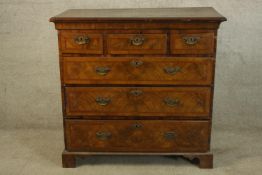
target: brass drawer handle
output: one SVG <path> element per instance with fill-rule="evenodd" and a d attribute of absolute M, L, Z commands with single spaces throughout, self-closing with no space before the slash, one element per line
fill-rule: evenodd
<path fill-rule="evenodd" d="M 87 44 L 90 42 L 90 38 L 87 36 L 77 36 L 74 41 L 75 41 L 75 43 L 80 45 Z"/>
<path fill-rule="evenodd" d="M 175 132 L 165 132 L 164 134 L 164 138 L 167 140 L 171 140 L 175 139 L 176 135 Z"/>
<path fill-rule="evenodd" d="M 106 67 L 97 67 L 96 69 L 96 73 L 99 75 L 103 76 L 108 74 L 110 72 L 110 68 Z"/>
<path fill-rule="evenodd" d="M 99 105 L 104 106 L 108 105 L 111 101 L 111 99 L 110 98 L 102 97 L 98 97 L 97 96 L 96 101 Z"/>
<path fill-rule="evenodd" d="M 135 67 L 139 67 L 143 65 L 143 61 L 139 60 L 132 60 L 130 63 L 131 66 Z"/>
<path fill-rule="evenodd" d="M 164 103 L 169 106 L 171 107 L 175 107 L 179 105 L 180 104 L 180 100 L 178 99 L 174 99 L 172 98 L 168 97 L 164 99 Z"/>
<path fill-rule="evenodd" d="M 130 93 L 130 94 L 135 96 L 139 96 L 143 94 L 143 91 L 138 89 L 133 89 L 135 90 L 131 90 Z"/>
<path fill-rule="evenodd" d="M 135 46 L 138 46 L 143 45 L 144 41 L 145 41 L 145 37 L 142 35 L 135 35 L 134 37 L 130 39 L 130 43 Z"/>
<path fill-rule="evenodd" d="M 110 139 L 112 134 L 109 132 L 96 132 L 96 137 L 101 140 L 106 140 Z"/>
<path fill-rule="evenodd" d="M 200 37 L 189 36 L 187 37 L 183 37 L 184 42 L 188 45 L 194 45 L 198 43 L 200 39 Z"/>
<path fill-rule="evenodd" d="M 181 72 L 181 67 L 177 66 L 175 67 L 166 67 L 164 68 L 164 72 L 171 75 L 175 75 L 176 73 Z"/>

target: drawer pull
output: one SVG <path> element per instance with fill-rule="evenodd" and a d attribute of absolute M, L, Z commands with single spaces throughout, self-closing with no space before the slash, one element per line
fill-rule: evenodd
<path fill-rule="evenodd" d="M 99 75 L 103 76 L 108 74 L 110 72 L 110 68 L 106 67 L 97 67 L 96 69 L 96 73 Z"/>
<path fill-rule="evenodd" d="M 80 45 L 87 44 L 90 42 L 90 38 L 87 36 L 77 36 L 75 39 L 75 43 Z"/>
<path fill-rule="evenodd" d="M 181 67 L 177 66 L 175 67 L 165 67 L 164 69 L 165 73 L 172 75 L 174 75 L 179 72 L 181 72 Z"/>
<path fill-rule="evenodd" d="M 171 140 L 175 139 L 175 135 L 176 136 L 175 132 L 167 132 L 165 133 L 164 134 L 164 138 L 167 140 Z"/>
<path fill-rule="evenodd" d="M 130 39 L 130 43 L 135 46 L 139 46 L 143 44 L 145 40 L 145 37 L 141 35 L 135 35 L 134 37 Z"/>
<path fill-rule="evenodd" d="M 135 96 L 139 96 L 143 94 L 143 91 L 138 89 L 134 89 L 136 90 L 132 90 L 131 89 L 130 94 Z"/>
<path fill-rule="evenodd" d="M 135 67 L 139 67 L 139 66 L 143 65 L 143 61 L 139 60 L 133 60 L 130 62 L 131 66 Z"/>
<path fill-rule="evenodd" d="M 180 100 L 178 99 L 174 99 L 172 98 L 168 97 L 164 99 L 164 103 L 169 106 L 171 107 L 175 107 L 179 105 L 180 104 Z"/>
<path fill-rule="evenodd" d="M 108 105 L 111 101 L 111 99 L 110 98 L 102 97 L 98 97 L 97 96 L 96 101 L 99 105 L 104 106 Z"/>
<path fill-rule="evenodd" d="M 96 137 L 101 140 L 107 140 L 111 138 L 111 133 L 109 132 L 96 132 Z"/>
<path fill-rule="evenodd" d="M 188 45 L 194 45 L 198 43 L 200 39 L 200 37 L 188 36 L 190 37 L 183 37 L 184 42 Z"/>

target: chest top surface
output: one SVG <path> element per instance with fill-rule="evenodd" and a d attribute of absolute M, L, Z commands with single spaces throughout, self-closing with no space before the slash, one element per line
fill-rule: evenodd
<path fill-rule="evenodd" d="M 134 9 L 136 8 L 130 9 L 70 9 L 58 15 L 51 18 L 50 19 L 51 22 L 61 22 L 84 21 L 109 21 L 107 20 L 115 21 L 119 21 L 123 20 L 128 21 L 162 21 L 166 20 L 175 21 L 217 21 L 219 22 L 227 20 L 212 7 L 185 7 L 183 8 L 144 8 Z"/>

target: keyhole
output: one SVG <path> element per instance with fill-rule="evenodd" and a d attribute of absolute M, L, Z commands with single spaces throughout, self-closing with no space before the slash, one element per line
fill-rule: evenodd
<path fill-rule="evenodd" d="M 133 124 L 133 128 L 136 128 L 137 129 L 142 127 L 142 125 L 138 123 L 134 123 L 136 124 Z"/>
<path fill-rule="evenodd" d="M 139 60 L 133 60 L 132 62 L 131 60 L 131 65 L 135 67 L 139 67 L 139 66 L 143 65 L 143 62 Z"/>

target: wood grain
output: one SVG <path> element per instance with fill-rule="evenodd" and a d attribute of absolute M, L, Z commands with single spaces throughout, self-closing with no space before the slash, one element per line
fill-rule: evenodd
<path fill-rule="evenodd" d="M 63 75 L 65 83 L 70 84 L 144 84 L 144 85 L 148 84 L 157 85 L 161 84 L 172 85 L 211 85 L 213 82 L 213 65 L 214 59 L 210 58 L 198 58 L 196 57 L 192 58 L 188 57 L 184 58 L 168 57 L 138 57 L 140 58 L 110 57 L 103 58 L 95 57 L 63 57 Z M 100 68 L 106 68 L 109 70 L 105 75 L 101 75 L 96 70 Z M 135 66 L 135 62 L 142 65 Z M 165 72 L 170 69 L 172 72 Z"/>
<path fill-rule="evenodd" d="M 215 42 L 215 32 L 211 30 L 185 30 L 181 31 L 177 30 L 173 30 L 172 29 L 170 38 L 171 42 L 171 46 L 170 44 L 172 54 L 213 54 L 215 50 L 215 46 L 214 48 Z M 195 37 L 199 38 L 199 40 L 196 44 L 190 45 L 186 44 L 186 43 L 183 38 L 185 37 Z"/>
<path fill-rule="evenodd" d="M 62 53 L 76 53 L 95 54 L 103 54 L 103 37 L 101 33 L 93 33 L 89 31 L 71 30 L 69 31 L 64 31 L 60 32 L 60 48 Z M 89 43 L 80 45 L 75 42 L 76 37 L 80 37 L 78 36 L 87 37 L 90 39 Z"/>
<path fill-rule="evenodd" d="M 132 8 L 126 9 L 70 9 L 54 17 L 50 18 L 50 22 L 76 22 L 74 21 L 82 22 L 95 21 L 99 22 L 104 21 L 144 21 L 142 22 L 151 21 L 165 21 L 169 20 L 184 21 L 188 21 L 192 22 L 197 21 L 197 22 L 202 21 L 217 21 L 221 22 L 227 19 L 217 12 L 214 8 L 210 7 L 187 7 L 183 8 L 179 8 L 136 8 L 130 9 Z"/>
<path fill-rule="evenodd" d="M 130 40 L 138 34 L 110 34 L 107 36 L 107 40 L 108 52 L 110 54 L 165 54 L 167 51 L 167 35 L 165 34 L 141 34 L 141 37 L 144 37 L 145 39 L 144 43 L 140 45 L 136 46 L 131 44 Z"/>
<path fill-rule="evenodd" d="M 94 22 L 83 23 L 81 22 L 72 22 L 68 23 L 58 22 L 54 23 L 57 30 L 73 30 L 77 29 L 84 30 L 88 29 L 89 30 L 121 30 L 119 29 L 126 30 L 135 30 L 139 29 L 142 30 L 146 30 L 173 29 L 179 29 L 183 30 L 188 29 L 213 29 L 215 30 L 219 28 L 220 22 L 212 21 L 208 23 L 206 22 L 196 22 L 184 21 L 180 22 L 174 21 L 165 21 L 159 22 L 149 21 L 145 23 L 145 22 L 138 21 L 132 22 L 125 21 L 121 21 L 121 23 L 117 22 L 111 22 L 107 21 L 109 22 L 98 22 L 100 23 Z"/>
<path fill-rule="evenodd" d="M 94 115 L 99 116 L 104 116 L 104 118 L 111 116 L 164 116 L 182 116 L 185 118 L 189 116 L 197 118 L 205 116 L 207 119 L 209 116 L 210 109 L 209 109 L 211 98 L 210 88 L 192 87 L 188 88 L 148 87 L 134 87 L 130 88 L 122 87 L 67 87 L 65 91 L 66 95 L 66 111 L 67 117 L 82 116 L 90 116 Z M 97 97 L 111 100 L 107 105 L 103 106 L 96 102 Z M 172 107 L 164 102 L 166 98 L 179 101 Z M 131 93 L 137 91 L 142 94 L 135 95 Z"/>
<path fill-rule="evenodd" d="M 110 152 L 171 152 L 207 152 L 209 149 L 209 144 L 208 142 L 210 133 L 209 128 L 210 123 L 207 121 L 180 121 L 168 120 L 164 121 L 158 120 L 66 120 L 66 130 L 67 142 L 66 147 L 68 151 L 87 151 Z M 102 132 L 111 133 L 110 137 L 103 139 L 97 137 L 97 134 Z M 173 133 L 174 137 L 169 138 L 164 134 Z"/>

